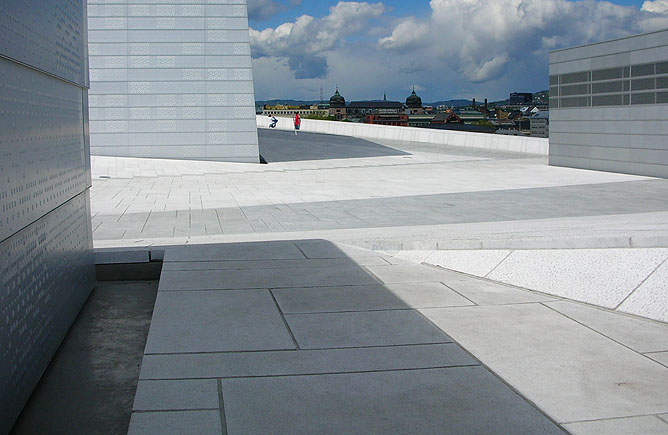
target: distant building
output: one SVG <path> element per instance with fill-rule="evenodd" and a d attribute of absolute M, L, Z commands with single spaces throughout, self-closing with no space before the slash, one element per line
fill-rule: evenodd
<path fill-rule="evenodd" d="M 449 111 L 447 112 L 439 113 L 432 119 L 431 124 L 464 124 L 463 120 L 456 114 L 453 112 Z"/>
<path fill-rule="evenodd" d="M 428 114 L 423 114 L 419 115 L 408 115 L 408 127 L 421 127 L 430 125 L 433 119 L 434 119 L 434 115 Z"/>
<path fill-rule="evenodd" d="M 364 123 L 369 124 L 383 125 L 402 126 L 408 126 L 409 116 L 403 113 L 399 113 L 395 114 L 385 113 L 387 114 L 376 114 L 366 115 L 364 118 Z"/>
<path fill-rule="evenodd" d="M 329 116 L 333 116 L 337 120 L 342 120 L 347 118 L 347 111 L 345 99 L 344 97 L 340 95 L 339 90 L 337 85 L 335 93 L 329 100 Z"/>
<path fill-rule="evenodd" d="M 414 87 L 412 93 L 409 97 L 407 97 L 405 105 L 406 107 L 406 114 L 411 115 L 422 115 L 426 112 L 422 106 L 422 101 L 420 97 L 416 93 Z"/>
<path fill-rule="evenodd" d="M 533 94 L 531 93 L 510 93 L 509 104 L 510 105 L 522 105 L 529 104 L 533 102 Z"/>
<path fill-rule="evenodd" d="M 321 108 L 319 105 L 302 105 L 298 106 L 284 105 L 279 105 L 271 106 L 265 105 L 262 112 L 262 115 L 267 116 L 292 117 L 297 113 L 302 117 L 307 117 L 312 115 L 325 116 L 325 117 L 329 115 L 329 110 Z"/>
<path fill-rule="evenodd" d="M 348 119 L 355 120 L 365 120 L 367 115 L 392 115 L 405 114 L 405 106 L 400 102 L 392 101 L 388 101 L 386 95 L 382 101 L 374 100 L 376 101 L 359 101 L 348 103 L 347 110 Z"/>
<path fill-rule="evenodd" d="M 549 111 L 541 111 L 534 114 L 530 119 L 530 126 L 531 136 L 545 138 L 549 137 Z"/>

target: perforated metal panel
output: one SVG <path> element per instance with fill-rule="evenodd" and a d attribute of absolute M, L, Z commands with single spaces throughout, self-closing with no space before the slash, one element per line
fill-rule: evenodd
<path fill-rule="evenodd" d="M 112 5 L 103 0 L 88 0 L 90 39 L 89 43 L 91 88 L 90 97 L 91 148 L 93 155 L 103 155 L 258 162 L 259 156 L 256 125 L 246 0 L 215 2 L 203 0 L 177 0 L 166 2 L 115 0 Z"/>
<path fill-rule="evenodd" d="M 85 4 L 82 0 L 7 0 L 0 3 L 0 434 L 8 432 L 93 287 L 95 278 L 88 194 L 90 183 L 90 167 L 87 132 L 87 78 Z"/>
<path fill-rule="evenodd" d="M 33 0 L 2 0 L 0 4 L 0 51 L 3 55 L 83 86 L 86 86 L 86 60 L 85 3 L 80 0 L 59 0 L 55 1 Z"/>
<path fill-rule="evenodd" d="M 86 206 L 88 192 L 78 196 L 0 244 L 0 359 L 0 432 L 5 433 L 27 399 L 81 308 L 95 282 L 90 233 L 90 214 Z"/>
<path fill-rule="evenodd" d="M 83 121 L 83 92 L 81 88 L 11 61 L 0 58 L 0 184 L 0 241 L 87 189 L 86 168 L 90 165 L 85 159 Z"/>

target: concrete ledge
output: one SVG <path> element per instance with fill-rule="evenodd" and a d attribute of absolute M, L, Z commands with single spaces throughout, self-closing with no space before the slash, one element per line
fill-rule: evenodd
<path fill-rule="evenodd" d="M 317 133 L 322 133 L 363 138 L 394 140 L 475 148 L 505 151 L 547 156 L 549 147 L 548 139 L 543 138 L 511 136 L 455 131 L 426 129 L 420 128 L 377 125 L 331 121 L 303 119 L 301 126 L 302 131 Z M 294 130 L 291 118 L 280 118 L 276 130 Z M 261 115 L 256 115 L 257 128 L 269 128 L 269 118 Z"/>
<path fill-rule="evenodd" d="M 531 250 L 415 250 L 394 252 L 394 256 L 398 258 L 433 265 L 508 284 L 599 306 L 612 310 L 636 315 L 663 322 L 668 322 L 668 294 L 664 291 L 668 284 L 668 249 L 648 248 L 644 249 L 553 249 Z"/>

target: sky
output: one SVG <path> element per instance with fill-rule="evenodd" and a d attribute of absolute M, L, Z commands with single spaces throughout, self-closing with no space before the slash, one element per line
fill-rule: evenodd
<path fill-rule="evenodd" d="M 337 86 L 346 100 L 382 99 L 384 92 L 389 99 L 402 101 L 415 89 L 425 103 L 462 98 L 492 101 L 507 98 L 510 92 L 537 92 L 548 88 L 548 53 L 553 50 L 668 28 L 668 0 L 383 0 L 366 2 L 330 0 L 248 0 L 248 7 L 256 100 L 283 99 L 319 100 L 321 85 L 327 101 Z"/>

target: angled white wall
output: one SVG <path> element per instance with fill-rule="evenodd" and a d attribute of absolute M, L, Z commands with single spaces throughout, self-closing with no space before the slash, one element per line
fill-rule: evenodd
<path fill-rule="evenodd" d="M 46 2 L 39 0 L 7 0 L 0 2 L 0 361 L 0 433 L 7 433 L 26 402 L 94 286 L 95 278 L 89 205 L 90 165 L 87 130 L 87 95 L 86 6 L 84 1 Z"/>
<path fill-rule="evenodd" d="M 550 52 L 550 140 L 549 163 L 553 165 L 651 176 L 668 177 L 668 30 L 664 30 L 596 44 Z"/>
<path fill-rule="evenodd" d="M 259 156 L 246 0 L 215 2 L 203 0 L 176 0 L 165 2 L 146 0 L 88 0 L 90 68 L 91 83 L 90 104 L 91 151 L 93 155 L 184 159 L 242 162 L 259 162 Z"/>

